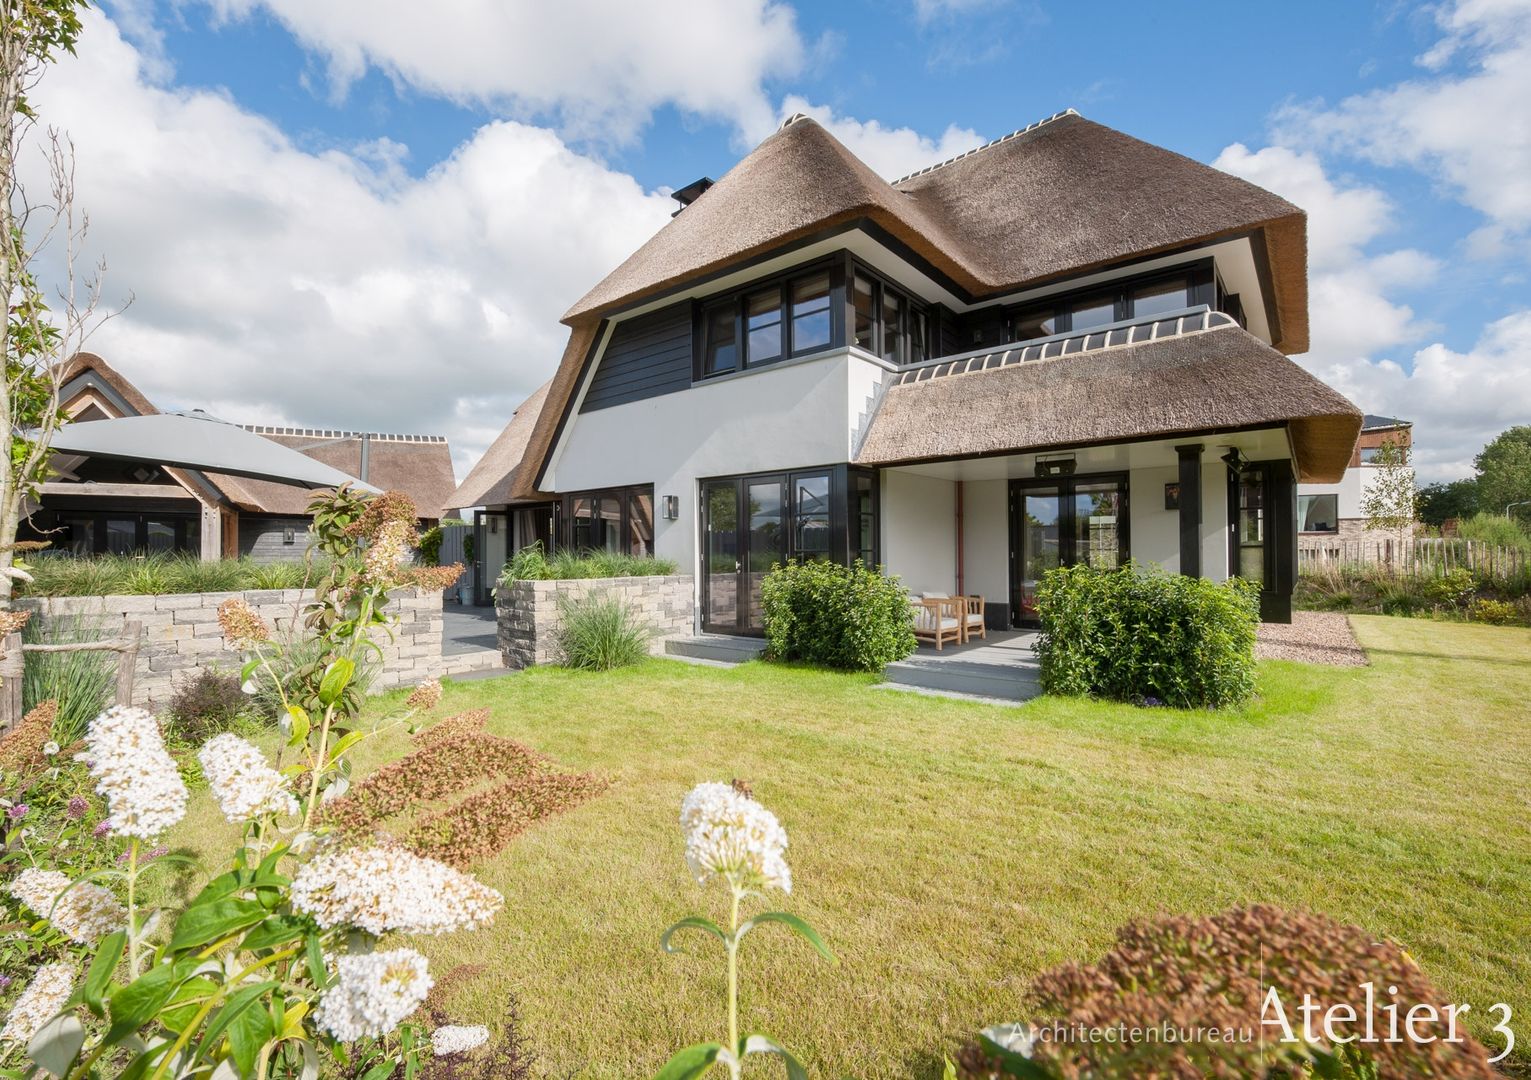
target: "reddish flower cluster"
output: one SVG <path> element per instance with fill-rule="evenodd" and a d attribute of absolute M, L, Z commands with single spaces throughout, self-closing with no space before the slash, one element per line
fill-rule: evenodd
<path fill-rule="evenodd" d="M 399 584 L 406 586 L 411 586 L 427 592 L 444 590 L 456 582 L 463 573 L 463 563 L 455 563 L 441 566 L 413 566 L 402 568 L 399 573 Z"/>
<path fill-rule="evenodd" d="M 416 732 L 412 737 L 415 744 L 420 747 L 428 747 L 462 734 L 483 732 L 489 716 L 489 709 L 478 709 L 448 717 L 429 727 Z"/>
<path fill-rule="evenodd" d="M 1118 933 L 1116 946 L 1095 965 L 1065 965 L 1040 975 L 1029 990 L 1029 1017 L 1034 1027 L 1059 1032 L 1117 1029 L 1214 1029 L 1250 1033 L 1248 1040 L 1117 1040 L 1110 1042 L 1042 1037 L 1033 1044 L 1032 1059 L 1060 1077 L 1154 1077 L 1307 1075 L 1294 1056 L 1298 1046 L 1280 1044 L 1281 1030 L 1263 1025 L 1266 996 L 1274 987 L 1298 1036 L 1302 1036 L 1300 1008 L 1307 994 L 1323 1014 L 1334 1005 L 1348 1006 L 1356 1019 L 1343 1024 L 1344 1035 L 1373 1030 L 1380 1041 L 1349 1044 L 1384 1077 L 1493 1078 L 1485 1049 L 1457 1025 L 1458 1042 L 1444 1042 L 1445 1021 L 1432 1030 L 1435 1042 L 1382 1040 L 1413 1005 L 1428 1004 L 1443 1015 L 1444 999 L 1404 950 L 1363 930 L 1320 915 L 1259 905 L 1206 917 L 1168 917 L 1127 926 Z M 959 1077 L 972 1080 L 998 1075 L 998 1063 L 975 1044 L 959 1055 Z M 1283 1048 L 1290 1053 L 1284 1064 L 1274 1055 Z M 1374 989 L 1370 1001 L 1362 987 L 1369 982 Z"/>
<path fill-rule="evenodd" d="M 390 523 L 401 523 L 413 526 L 419 517 L 417 509 L 412 499 L 402 491 L 390 490 L 368 500 L 359 516 L 345 530 L 351 535 L 371 540 L 378 537 Z"/>
<path fill-rule="evenodd" d="M 28 610 L 6 609 L 8 610 L 0 610 L 0 638 L 19 632 L 23 629 L 30 619 L 32 612 Z"/>
<path fill-rule="evenodd" d="M 58 712 L 57 702 L 50 700 L 38 704 L 24 715 L 11 730 L 0 737 L 0 768 L 7 772 L 24 772 L 30 769 L 42 767 L 48 763 L 42 749 L 52 737 L 52 728 Z"/>
<path fill-rule="evenodd" d="M 499 852 L 534 823 L 580 804 L 603 792 L 609 785 L 607 781 L 591 774 L 567 774 L 539 772 L 511 778 L 503 783 L 474 794 L 445 809 L 420 818 L 404 843 L 418 854 L 461 868 Z"/>

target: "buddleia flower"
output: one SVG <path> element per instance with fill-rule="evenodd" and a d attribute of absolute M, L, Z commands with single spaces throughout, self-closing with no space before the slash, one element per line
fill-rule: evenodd
<path fill-rule="evenodd" d="M 791 893 L 791 873 L 783 855 L 788 845 L 787 834 L 773 814 L 753 799 L 724 783 L 711 782 L 698 785 L 684 799 L 679 820 L 685 835 L 685 858 L 699 884 L 705 884 L 715 876 L 723 877 L 734 888 L 752 891 L 773 887 Z"/>

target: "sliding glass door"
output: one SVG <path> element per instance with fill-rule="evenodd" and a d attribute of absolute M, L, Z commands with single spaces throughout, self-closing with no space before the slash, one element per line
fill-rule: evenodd
<path fill-rule="evenodd" d="M 1105 476 L 1067 477 L 1033 481 L 1013 481 L 1011 485 L 1011 625 L 1034 625 L 1038 622 L 1037 591 L 1045 572 L 1058 567 L 1081 564 L 1110 569 L 1125 562 L 1129 553 L 1127 526 L 1127 476 L 1113 473 Z"/>

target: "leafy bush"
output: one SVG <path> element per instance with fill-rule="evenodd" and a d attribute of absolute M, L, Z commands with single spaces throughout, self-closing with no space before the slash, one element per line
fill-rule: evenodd
<path fill-rule="evenodd" d="M 1468 616 L 1471 620 L 1496 625 L 1507 625 L 1518 620 L 1520 616 L 1516 605 L 1510 602 L 1480 597 L 1472 600 L 1468 607 Z"/>
<path fill-rule="evenodd" d="M 251 698 L 244 694 L 238 677 L 209 668 L 200 668 L 177 683 L 167 709 L 171 721 L 177 734 L 186 740 L 199 744 L 215 735 L 230 729 L 239 716 L 250 707 Z"/>
<path fill-rule="evenodd" d="M 790 562 L 775 567 L 762 582 L 761 599 L 765 630 L 772 657 L 783 660 L 800 660 L 837 669 L 875 671 L 912 653 L 917 645 L 913 630 L 913 614 L 907 593 L 896 577 L 887 576 L 858 562 L 848 567 L 824 561 Z"/>
<path fill-rule="evenodd" d="M 677 564 L 672 560 L 649 556 L 636 556 L 602 550 L 576 552 L 565 549 L 546 555 L 539 540 L 517 551 L 505 565 L 499 577 L 499 584 L 506 585 L 518 580 L 552 580 L 593 579 L 632 576 L 665 576 L 676 573 Z"/>
<path fill-rule="evenodd" d="M 141 556 L 104 556 L 76 558 L 60 554 L 46 554 L 31 561 L 32 582 L 16 582 L 17 595 L 48 596 L 143 595 L 291 588 L 301 588 L 323 571 L 323 566 L 312 568 L 301 562 L 258 563 L 249 559 L 202 561 L 194 555 L 157 553 Z"/>
<path fill-rule="evenodd" d="M 270 670 L 269 677 L 256 678 L 256 692 L 253 699 L 258 712 L 266 717 L 279 718 L 286 715 L 283 693 L 291 700 L 307 708 L 314 704 L 316 675 L 321 674 L 328 665 L 329 651 L 322 640 L 304 636 L 295 631 L 288 633 L 263 659 Z M 355 672 L 347 688 L 349 696 L 359 702 L 364 698 L 378 672 L 379 662 L 374 652 L 360 652 L 355 659 Z"/>
<path fill-rule="evenodd" d="M 1464 539 L 1484 542 L 1493 546 L 1531 550 L 1531 537 L 1517 520 L 1497 514 L 1482 512 L 1458 523 L 1458 535 Z"/>
<path fill-rule="evenodd" d="M 90 721 L 110 703 L 115 691 L 115 679 L 119 654 L 103 650 L 62 652 L 32 652 L 27 655 L 23 675 L 23 706 L 28 712 L 49 699 L 58 702 L 60 707 L 53 724 L 53 740 L 66 747 L 82 738 Z M 46 618 L 35 616 L 27 621 L 22 631 L 23 643 L 58 644 L 98 641 L 114 636 L 103 627 L 100 620 L 81 616 Z"/>
<path fill-rule="evenodd" d="M 1092 695 L 1137 703 L 1151 698 L 1170 706 L 1218 708 L 1239 705 L 1252 694 L 1255 682 L 1254 643 L 1259 610 L 1254 585 L 1240 579 L 1217 583 L 1130 564 L 1110 571 L 1081 565 L 1048 571 L 1038 591 L 1041 632 L 1037 646 L 1044 692 L 1063 695 Z"/>
<path fill-rule="evenodd" d="M 1425 599 L 1433 605 L 1444 607 L 1458 607 L 1466 604 L 1476 591 L 1476 582 L 1472 573 L 1468 569 L 1457 567 L 1436 578 L 1425 582 L 1421 590 Z"/>
<path fill-rule="evenodd" d="M 557 650 L 562 665 L 580 670 L 605 671 L 638 663 L 648 656 L 652 631 L 626 603 L 615 597 L 597 594 L 575 601 L 559 596 L 560 625 L 556 637 Z"/>

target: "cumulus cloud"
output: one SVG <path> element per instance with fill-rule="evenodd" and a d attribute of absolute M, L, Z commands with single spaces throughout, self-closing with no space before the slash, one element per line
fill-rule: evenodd
<path fill-rule="evenodd" d="M 564 344 L 560 313 L 669 218 L 670 200 L 569 147 L 553 132 L 510 121 L 489 123 L 423 177 L 411 178 L 398 166 L 405 149 L 394 142 L 312 154 L 297 147 L 281 130 L 218 93 L 166 89 L 149 81 L 141 54 L 102 15 L 91 13 L 78 58 L 62 61 L 42 84 L 38 104 L 48 121 L 68 129 L 77 144 L 78 203 L 92 214 L 91 247 L 108 258 L 107 301 L 133 292 L 136 301 L 90 342 L 156 401 L 168 406 L 202 406 L 230 420 L 449 434 L 462 472 L 507 420 L 513 407 L 553 371 Z"/>
<path fill-rule="evenodd" d="M 864 121 L 837 114 L 829 106 L 813 104 L 798 95 L 788 95 L 780 106 L 778 122 L 798 113 L 810 116 L 822 125 L 882 177 L 892 180 L 982 144 L 986 140 L 973 130 L 950 124 L 939 137 L 932 138 L 907 127 L 888 127 L 875 120 Z M 751 133 L 762 139 L 766 133 Z"/>
<path fill-rule="evenodd" d="M 205 0 L 220 18 L 240 19 L 261 11 L 277 19 L 308 49 L 324 59 L 333 93 L 340 95 L 371 66 L 420 92 L 522 119 L 552 115 L 572 134 L 622 140 L 632 138 L 655 109 L 671 104 L 690 114 L 726 119 L 747 130 L 757 129 L 774 114 L 763 84 L 796 71 L 805 54 L 792 7 L 769 0 L 712 0 L 679 8 L 662 0 L 562 0 L 528 3 L 499 0 L 445 0 L 426 6 L 353 0 Z"/>

